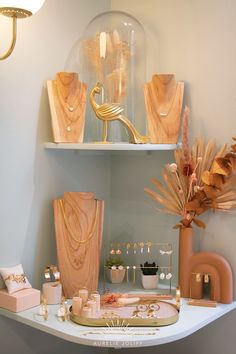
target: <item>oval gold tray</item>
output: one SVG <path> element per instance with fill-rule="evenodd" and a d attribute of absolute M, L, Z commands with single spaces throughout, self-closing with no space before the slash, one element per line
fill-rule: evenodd
<path fill-rule="evenodd" d="M 179 318 L 179 311 L 175 304 L 163 301 L 158 301 L 154 303 L 156 303 L 161 307 L 157 312 L 157 317 L 147 318 L 132 317 L 132 313 L 136 308 L 136 306 L 131 306 L 108 308 L 101 308 L 101 310 L 97 317 L 89 318 L 82 317 L 75 315 L 71 313 L 71 320 L 76 323 L 84 326 L 99 327 L 103 327 L 111 325 L 115 327 L 126 326 L 150 327 L 154 326 L 158 327 L 161 326 L 165 326 L 173 324 L 177 322 Z"/>

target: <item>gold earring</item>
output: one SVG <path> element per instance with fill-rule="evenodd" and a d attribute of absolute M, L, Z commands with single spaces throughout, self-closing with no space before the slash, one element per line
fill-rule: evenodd
<path fill-rule="evenodd" d="M 110 245 L 110 254 L 115 254 L 114 246 L 112 242 Z"/>
<path fill-rule="evenodd" d="M 121 249 L 121 245 L 119 242 L 117 245 L 117 249 L 115 253 L 118 255 L 120 255 L 122 253 L 120 247 Z"/>
<path fill-rule="evenodd" d="M 126 278 L 127 284 L 129 281 L 129 272 L 130 266 L 126 266 Z"/>
<path fill-rule="evenodd" d="M 126 243 L 126 254 L 129 254 L 129 250 L 131 246 L 131 244 L 130 243 Z"/>
<path fill-rule="evenodd" d="M 140 242 L 139 244 L 140 248 L 140 252 L 143 253 L 145 243 L 144 245 L 144 242 Z"/>
<path fill-rule="evenodd" d="M 133 283 L 135 283 L 136 279 L 136 266 L 133 266 Z"/>
<path fill-rule="evenodd" d="M 151 251 L 151 246 L 152 244 L 149 240 L 147 243 L 148 249 L 147 247 L 147 252 L 150 253 Z"/>
<path fill-rule="evenodd" d="M 197 273 L 196 276 L 196 282 L 201 282 L 202 278 L 201 273 Z"/>

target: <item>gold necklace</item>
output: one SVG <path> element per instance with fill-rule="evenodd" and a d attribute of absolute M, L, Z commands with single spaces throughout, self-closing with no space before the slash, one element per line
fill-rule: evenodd
<path fill-rule="evenodd" d="M 169 109 L 168 107 L 167 112 L 160 112 L 159 114 L 158 110 L 158 107 L 156 107 L 156 112 L 159 117 L 167 117 L 169 114 L 171 110 L 175 100 L 177 92 L 178 84 L 177 82 L 176 84 L 173 96 L 172 97 L 171 101 L 169 105 Z"/>
<path fill-rule="evenodd" d="M 54 81 L 55 86 L 55 93 L 57 98 L 58 96 L 58 101 L 61 108 L 64 114 L 64 116 L 66 120 L 66 128 L 67 132 L 71 132 L 72 129 L 71 124 L 77 123 L 78 119 L 79 121 L 82 102 L 83 90 L 83 83 L 78 81 L 73 80 L 73 81 L 69 88 L 69 92 L 67 96 L 63 95 L 63 91 L 62 87 L 70 86 L 63 84 L 63 83 L 59 77 L 58 79 Z M 61 90 L 60 88 L 61 85 Z"/>
<path fill-rule="evenodd" d="M 65 209 L 63 203 L 64 202 L 60 199 L 59 201 L 63 217 L 64 222 L 69 235 L 73 241 L 79 245 L 87 243 L 94 235 L 98 220 L 98 210 L 99 210 L 98 206 L 98 202 L 96 202 L 96 207 L 94 220 L 92 225 L 91 226 L 91 230 L 88 234 L 87 238 L 86 238 L 83 240 L 78 240 L 75 236 L 71 229 L 65 213 Z"/>
<path fill-rule="evenodd" d="M 71 229 L 69 221 L 66 216 L 64 205 L 62 200 L 59 200 L 59 202 L 61 210 L 63 217 L 65 227 L 68 233 L 68 235 L 67 236 L 64 232 L 64 241 L 67 246 L 65 247 L 69 263 L 70 263 L 72 267 L 76 270 L 80 269 L 82 265 L 83 267 L 84 262 L 88 249 L 88 247 L 86 247 L 86 243 L 89 242 L 96 233 L 96 229 L 98 221 L 99 209 L 99 204 L 100 203 L 96 202 L 96 207 L 94 220 L 92 225 L 91 226 L 91 230 L 88 234 L 88 236 L 84 240 L 80 240 L 76 237 Z"/>

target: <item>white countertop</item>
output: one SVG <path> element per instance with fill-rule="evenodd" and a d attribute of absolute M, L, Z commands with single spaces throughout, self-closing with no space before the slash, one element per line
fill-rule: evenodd
<path fill-rule="evenodd" d="M 186 300 L 182 300 L 182 304 L 180 312 L 180 317 L 178 322 L 170 326 L 155 328 L 157 327 L 126 327 L 128 328 L 116 327 L 111 328 L 105 327 L 86 327 L 75 324 L 69 320 L 65 322 L 60 322 L 56 316 L 58 305 L 53 305 L 49 306 L 49 316 L 47 322 L 36 316 L 38 308 L 33 308 L 17 314 L 0 308 L 0 315 L 1 315 L 25 324 L 42 331 L 61 338 L 65 340 L 80 344 L 103 347 L 124 348 L 137 347 L 154 346 L 171 342 L 181 339 L 191 334 L 229 312 L 236 308 L 236 301 L 228 305 L 218 304 L 216 308 L 191 306 L 187 305 Z"/>

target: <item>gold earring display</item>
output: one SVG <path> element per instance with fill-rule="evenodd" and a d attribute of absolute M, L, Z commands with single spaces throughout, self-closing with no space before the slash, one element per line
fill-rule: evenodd
<path fill-rule="evenodd" d="M 196 276 L 196 282 L 201 282 L 202 278 L 201 273 L 197 273 Z"/>
<path fill-rule="evenodd" d="M 206 274 L 204 276 L 204 283 L 209 283 L 209 276 L 210 275 Z"/>
<path fill-rule="evenodd" d="M 48 319 L 48 309 L 46 300 L 44 296 L 41 296 L 41 302 L 38 314 L 39 316 L 43 316 L 43 319 L 46 320 Z"/>
<path fill-rule="evenodd" d="M 58 318 L 64 322 L 67 318 L 68 313 L 67 308 L 65 297 L 62 297 L 61 299 L 61 303 L 59 308 L 57 312 L 57 314 Z"/>

